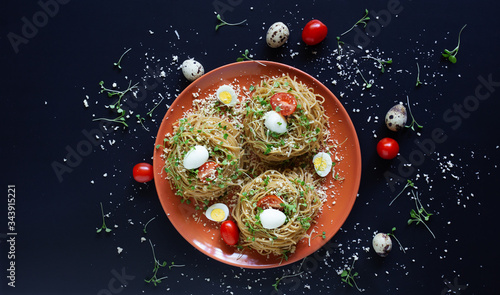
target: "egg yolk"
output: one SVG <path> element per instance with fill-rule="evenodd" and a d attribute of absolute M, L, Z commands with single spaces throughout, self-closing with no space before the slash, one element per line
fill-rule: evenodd
<path fill-rule="evenodd" d="M 231 103 L 232 99 L 232 98 L 231 94 L 227 91 L 222 91 L 219 95 L 219 100 L 225 104 L 227 104 Z"/>
<path fill-rule="evenodd" d="M 225 214 L 223 210 L 219 208 L 214 208 L 210 214 L 211 218 L 215 221 L 221 221 L 225 218 Z"/>
<path fill-rule="evenodd" d="M 319 158 L 314 159 L 313 163 L 316 170 L 321 171 L 325 171 L 327 168 L 327 162 L 321 157 L 317 157 Z"/>

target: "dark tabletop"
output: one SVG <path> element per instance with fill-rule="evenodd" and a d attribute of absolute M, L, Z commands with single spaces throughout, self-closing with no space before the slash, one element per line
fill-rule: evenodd
<path fill-rule="evenodd" d="M 223 0 L 207 1 L 95 1 L 43 0 L 37 1 L 3 1 L 0 13 L 0 96 L 5 124 L 0 152 L 3 166 L 0 229 L 0 294 L 286 294 L 356 294 L 360 291 L 342 281 L 340 273 L 354 264 L 355 284 L 367 294 L 496 294 L 499 256 L 497 241 L 499 138 L 496 110 L 500 105 L 500 42 L 497 25 L 498 1 L 264 1 Z M 276 61 L 301 69 L 321 81 L 338 97 L 352 119 L 359 138 L 362 157 L 362 176 L 357 201 L 342 228 L 320 251 L 297 263 L 267 270 L 245 269 L 223 264 L 196 250 L 176 231 L 162 209 L 153 183 L 139 184 L 132 177 L 132 167 L 139 162 L 151 162 L 156 134 L 169 105 L 189 84 L 178 68 L 184 59 L 194 58 L 202 63 L 206 72 L 236 61 L 247 48 L 253 59 Z M 128 128 L 116 123 L 116 129 L 103 134 L 94 118 L 110 116 L 109 98 L 100 93 L 99 81 L 124 87 L 131 81 L 151 85 L 128 121 Z M 407 96 L 420 128 L 393 133 L 385 127 L 384 118 L 390 107 L 399 102 L 407 104 Z M 306 46 L 300 38 L 304 24 L 315 17 L 328 25 L 328 37 L 317 46 Z M 393 228 L 406 253 L 395 245 L 387 258 L 379 258 L 370 245 L 375 232 L 390 232 Z M 272 49 L 264 42 L 268 27 L 279 20 L 290 28 L 290 38 L 282 48 Z M 435 240 L 424 224 L 407 224 L 415 205 L 409 191 L 418 192 L 425 210 L 432 214 L 426 224 L 435 235 Z M 376 153 L 376 143 L 385 136 L 398 140 L 401 153 L 394 160 L 382 160 Z M 154 262 L 148 240 L 155 245 L 157 260 L 184 266 L 158 269 L 158 277 L 167 277 L 156 286 L 144 282 L 153 275 Z M 459 30 L 465 25 L 455 65 L 441 56 L 444 49 L 452 50 L 457 46 Z M 371 19 L 364 28 L 361 23 L 343 37 L 340 55 L 336 38 L 363 17 L 366 8 Z M 142 127 L 135 119 L 135 114 L 145 115 L 159 100 L 159 93 L 166 97 Z M 222 27 L 215 31 L 217 12 L 229 23 L 248 19 L 243 25 Z M 112 233 L 95 233 L 102 223 L 100 202 Z M 418 189 L 408 188 L 392 206 L 387 205 L 405 185 L 410 179 Z M 393 61 L 382 74 L 376 61 L 363 56 Z M 113 63 L 129 48 L 119 70 Z M 373 87 L 365 89 L 359 70 Z M 416 87 L 418 62 L 422 85 Z M 278 278 L 289 275 L 280 281 L 277 290 L 273 286 Z M 154 217 L 144 234 L 143 226 Z"/>

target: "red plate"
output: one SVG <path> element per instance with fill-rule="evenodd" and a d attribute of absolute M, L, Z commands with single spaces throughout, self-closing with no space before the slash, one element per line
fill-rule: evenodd
<path fill-rule="evenodd" d="M 193 218 L 193 214 L 202 215 L 200 211 L 196 211 L 193 204 L 181 203 L 181 199 L 172 190 L 163 170 L 164 162 L 161 157 L 162 149 L 155 149 L 153 163 L 155 175 L 155 183 L 158 195 L 163 208 L 170 221 L 181 235 L 196 248 L 210 257 L 227 264 L 247 268 L 271 268 L 281 266 L 295 262 L 313 253 L 327 243 L 340 228 L 349 214 L 354 204 L 360 183 L 361 173 L 361 157 L 359 144 L 355 129 L 348 114 L 339 101 L 322 83 L 306 73 L 293 67 L 278 63 L 266 61 L 246 61 L 226 65 L 207 73 L 189 85 L 176 99 L 167 112 L 158 131 L 155 145 L 162 145 L 166 134 L 172 132 L 172 124 L 182 117 L 184 112 L 192 107 L 193 93 L 199 93 L 201 98 L 214 93 L 218 87 L 224 84 L 234 84 L 236 80 L 248 89 L 250 85 L 257 85 L 266 76 L 273 76 L 287 74 L 313 88 L 315 93 L 322 95 L 326 99 L 323 106 L 330 119 L 331 137 L 339 142 L 344 142 L 337 150 L 337 154 L 341 159 L 334 168 L 345 179 L 341 182 L 333 180 L 331 172 L 327 177 L 327 181 L 334 183 L 334 188 L 327 190 L 328 198 L 323 207 L 322 213 L 317 217 L 317 231 L 319 235 L 325 230 L 326 239 L 319 237 L 312 239 L 309 247 L 309 240 L 303 239 L 297 246 L 296 252 L 290 255 L 288 260 L 283 260 L 279 257 L 268 258 L 248 249 L 241 252 L 234 247 L 226 245 L 221 238 L 218 224 L 204 219 L 197 221 Z"/>

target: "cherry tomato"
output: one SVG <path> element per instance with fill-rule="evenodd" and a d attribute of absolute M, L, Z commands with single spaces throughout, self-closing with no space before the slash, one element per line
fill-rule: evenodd
<path fill-rule="evenodd" d="M 267 209 L 271 208 L 280 210 L 282 208 L 280 204 L 284 202 L 281 199 L 275 195 L 269 195 L 261 199 L 257 202 L 257 207 L 259 207 L 263 209 Z"/>
<path fill-rule="evenodd" d="M 292 114 L 296 109 L 297 105 L 297 102 L 295 98 L 292 94 L 288 93 L 276 93 L 270 98 L 270 102 L 273 110 L 279 113 L 283 116 L 287 116 Z M 279 108 L 278 110 L 276 109 Z"/>
<path fill-rule="evenodd" d="M 201 181 L 206 183 L 210 181 L 215 179 L 218 175 L 218 173 L 217 169 L 220 165 L 215 162 L 211 161 L 207 161 L 199 167 L 198 172 L 198 177 Z"/>
<path fill-rule="evenodd" d="M 317 20 L 310 20 L 305 26 L 302 32 L 302 40 L 308 45 L 315 45 L 319 43 L 325 39 L 328 30 L 326 25 L 324 25 L 321 21 Z"/>
<path fill-rule="evenodd" d="M 399 151 L 399 146 L 397 142 L 394 139 L 390 138 L 383 138 L 378 142 L 377 147 L 377 152 L 381 158 L 386 159 L 392 159 L 396 157 Z"/>
<path fill-rule="evenodd" d="M 145 163 L 137 163 L 133 168 L 133 177 L 137 182 L 144 183 L 151 181 L 154 177 L 153 171 L 153 167 L 151 164 Z"/>
<path fill-rule="evenodd" d="M 239 230 L 237 226 L 234 222 L 230 220 L 225 220 L 221 225 L 221 235 L 225 243 L 229 245 L 235 245 L 238 243 L 239 237 Z"/>

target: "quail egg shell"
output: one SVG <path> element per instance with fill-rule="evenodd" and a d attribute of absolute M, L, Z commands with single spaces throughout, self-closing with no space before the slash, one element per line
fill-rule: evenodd
<path fill-rule="evenodd" d="M 209 153 L 207 149 L 203 146 L 197 145 L 190 149 L 184 157 L 183 161 L 183 165 L 185 169 L 194 169 L 198 168 L 202 165 L 207 161 L 209 157 Z"/>
<path fill-rule="evenodd" d="M 287 132 L 287 123 L 284 117 L 275 111 L 269 111 L 264 114 L 264 121 L 265 119 L 264 125 L 271 131 L 280 134 Z"/>
<path fill-rule="evenodd" d="M 266 229 L 274 229 L 279 227 L 285 223 L 286 219 L 286 215 L 281 211 L 276 209 L 271 208 L 263 210 L 260 214 L 260 219 L 262 226 Z"/>
<path fill-rule="evenodd" d="M 382 257 L 386 257 L 392 249 L 392 241 L 389 235 L 385 233 L 379 233 L 374 236 L 374 237 L 372 241 L 372 245 L 375 251 L 378 255 Z"/>
<path fill-rule="evenodd" d="M 221 85 L 216 92 L 216 95 L 219 101 L 228 106 L 234 106 L 238 101 L 237 95 L 232 87 L 228 85 Z"/>
<path fill-rule="evenodd" d="M 204 74 L 204 69 L 202 65 L 197 61 L 193 59 L 188 59 L 183 62 L 181 66 L 182 72 L 186 79 L 190 81 L 193 81 L 200 77 Z"/>
<path fill-rule="evenodd" d="M 277 22 L 272 25 L 269 28 L 266 35 L 266 42 L 269 47 L 273 48 L 277 48 L 283 45 L 288 39 L 290 33 L 288 27 L 282 22 Z"/>
<path fill-rule="evenodd" d="M 332 168 L 332 161 L 331 157 L 328 153 L 322 152 L 317 153 L 313 158 L 313 162 L 315 170 L 320 177 L 326 177 L 331 170 Z"/>
<path fill-rule="evenodd" d="M 206 210 L 205 214 L 208 219 L 212 221 L 219 222 L 225 221 L 228 217 L 229 215 L 229 211 L 228 206 L 222 203 L 217 203 L 212 205 Z"/>
<path fill-rule="evenodd" d="M 407 112 L 405 107 L 401 104 L 397 104 L 392 107 L 387 113 L 385 118 L 385 122 L 388 128 L 392 131 L 398 131 L 402 129 L 405 125 L 407 121 Z"/>

